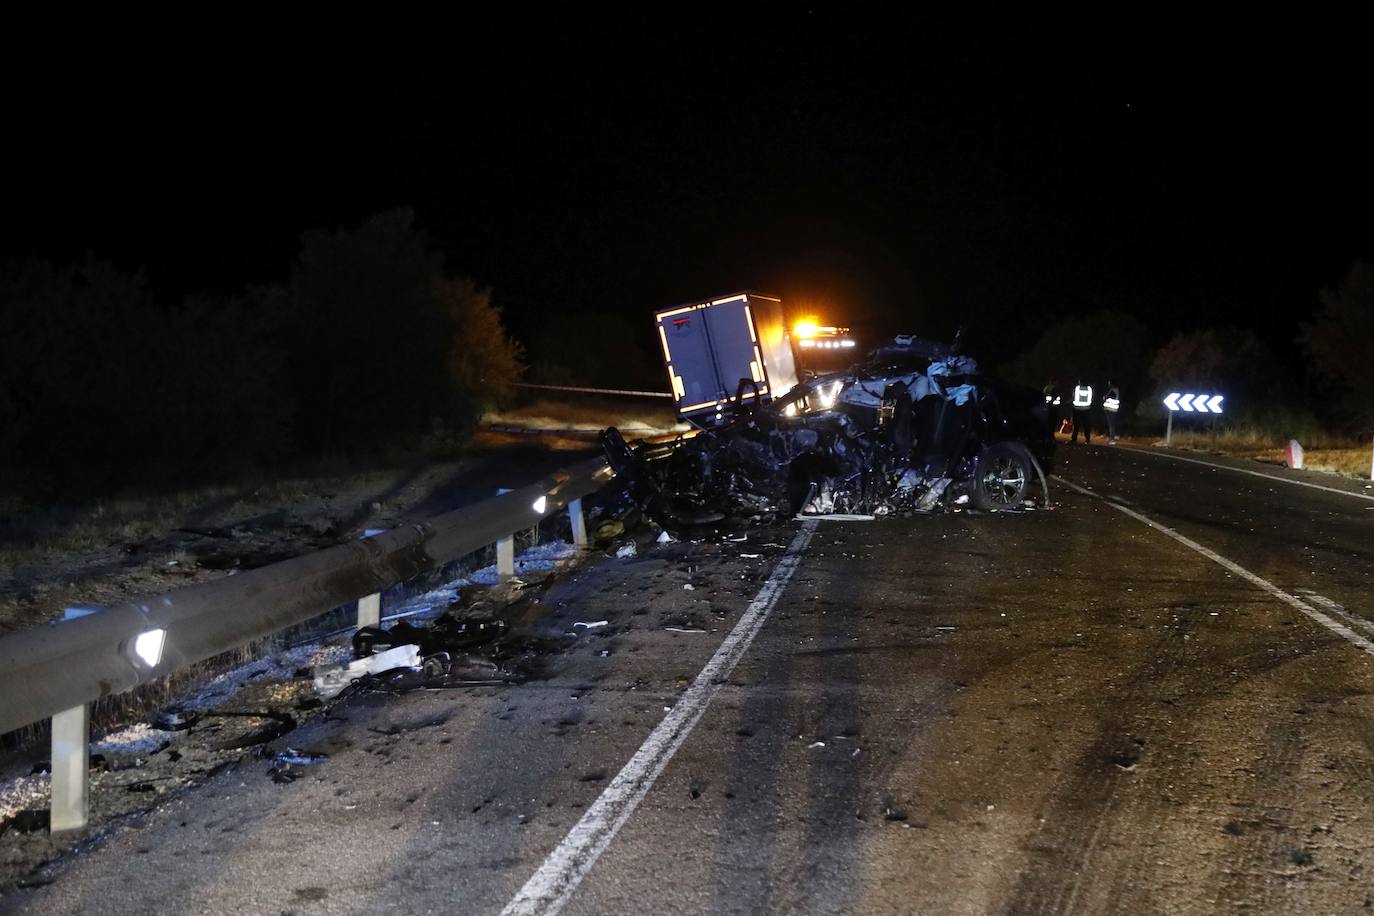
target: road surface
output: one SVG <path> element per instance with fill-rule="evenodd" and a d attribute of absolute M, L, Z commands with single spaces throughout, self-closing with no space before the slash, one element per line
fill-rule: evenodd
<path fill-rule="evenodd" d="M 1063 448 L 1054 510 L 1012 515 L 965 514 L 754 530 L 743 543 L 665 545 L 631 559 L 598 558 L 516 609 L 523 627 L 569 644 L 551 659 L 547 678 L 512 687 L 357 697 L 281 743 L 330 753 L 286 786 L 266 778 L 267 761 L 246 761 L 46 872 L 45 883 L 0 898 L 0 910 L 41 913 L 309 913 L 688 912 L 1037 913 L 1348 912 L 1374 905 L 1374 627 L 1374 492 L 1346 482 L 1327 490 L 1117 448 Z M 1235 463 L 1281 477 L 1322 479 Z"/>

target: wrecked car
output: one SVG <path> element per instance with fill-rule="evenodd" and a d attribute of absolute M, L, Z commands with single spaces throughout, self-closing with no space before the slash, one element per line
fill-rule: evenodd
<path fill-rule="evenodd" d="M 1015 511 L 1029 505 L 1035 492 L 1047 500 L 1044 466 L 1054 448 L 1043 418 L 1032 415 L 1038 398 L 1017 398 L 1014 390 L 981 375 L 973 358 L 958 352 L 958 345 L 900 336 L 874 351 L 865 364 L 805 380 L 770 402 L 746 396 L 751 381 L 742 378 L 731 415 L 668 444 L 630 447 L 615 427 L 603 431 L 602 444 L 611 465 L 649 518 L 670 529 L 791 517 L 857 520 L 887 515 L 931 512 L 966 503 L 983 510 Z"/>

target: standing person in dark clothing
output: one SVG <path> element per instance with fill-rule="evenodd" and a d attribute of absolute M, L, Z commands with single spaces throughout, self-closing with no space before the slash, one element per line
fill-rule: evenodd
<path fill-rule="evenodd" d="M 1112 380 L 1108 379 L 1105 393 L 1102 403 L 1108 438 L 1108 444 L 1116 444 L 1117 440 L 1116 422 L 1118 412 L 1120 408 L 1120 393 L 1118 388 Z"/>
<path fill-rule="evenodd" d="M 1073 430 L 1070 443 L 1076 445 L 1080 428 L 1083 430 L 1085 444 L 1091 444 L 1091 416 L 1093 405 L 1093 389 L 1080 379 L 1073 390 Z"/>
<path fill-rule="evenodd" d="M 1059 383 L 1058 378 L 1052 376 L 1042 390 L 1046 407 L 1046 412 L 1049 431 L 1051 436 L 1060 431 L 1062 416 L 1062 394 Z"/>

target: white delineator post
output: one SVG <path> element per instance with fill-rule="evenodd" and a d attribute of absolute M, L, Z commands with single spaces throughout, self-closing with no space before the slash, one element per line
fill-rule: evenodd
<path fill-rule="evenodd" d="M 359 598 L 357 608 L 357 628 L 379 626 L 381 621 L 381 596 L 379 592 Z"/>
<path fill-rule="evenodd" d="M 1371 468 L 1370 473 L 1370 477 L 1371 481 L 1374 481 L 1374 441 L 1372 441 Z"/>
<path fill-rule="evenodd" d="M 582 502 L 580 498 L 569 501 L 568 508 L 574 545 L 576 549 L 585 550 L 588 546 L 588 542 L 585 519 L 582 510 Z"/>
<path fill-rule="evenodd" d="M 1167 414 L 1166 437 L 1166 446 L 1170 445 L 1171 439 L 1172 427 L 1173 411 L 1171 410 Z"/>
<path fill-rule="evenodd" d="M 89 704 L 84 704 L 52 716 L 50 832 L 55 833 L 83 828 L 87 825 L 89 802 L 88 776 L 89 762 Z"/>
<path fill-rule="evenodd" d="M 496 545 L 497 571 L 500 579 L 505 580 L 514 576 L 515 569 L 514 562 L 514 534 L 497 540 Z M 498 496 L 510 493 L 512 489 L 503 487 L 496 490 Z"/>
<path fill-rule="evenodd" d="M 54 714 L 51 721 L 50 833 L 82 829 L 87 825 L 89 806 L 89 703 Z M 69 620 L 95 613 L 92 608 L 66 608 L 63 620 Z"/>
<path fill-rule="evenodd" d="M 497 566 L 498 575 L 503 579 L 511 577 L 515 574 L 514 557 L 514 536 L 508 536 L 498 540 L 496 544 Z"/>

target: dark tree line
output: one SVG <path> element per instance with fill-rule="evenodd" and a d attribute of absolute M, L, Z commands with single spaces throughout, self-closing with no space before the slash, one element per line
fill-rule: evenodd
<path fill-rule="evenodd" d="M 1038 387 L 1054 376 L 1065 386 L 1072 386 L 1078 377 L 1096 386 L 1111 377 L 1122 389 L 1127 421 L 1152 429 L 1162 424 L 1165 411 L 1160 401 L 1170 390 L 1222 394 L 1227 397 L 1224 423 L 1246 425 L 1284 436 L 1306 436 L 1314 431 L 1364 433 L 1374 427 L 1374 304 L 1374 265 L 1360 262 L 1352 266 L 1340 288 L 1320 291 L 1320 307 L 1296 339 L 1304 361 L 1298 366 L 1277 357 L 1251 329 L 1217 328 L 1177 333 L 1165 339 L 1137 317 L 1111 311 L 1068 319 L 1045 330 L 1034 345 L 1002 370 L 1010 379 Z"/>
<path fill-rule="evenodd" d="M 519 347 L 506 333 L 488 292 L 465 278 L 451 277 L 406 209 L 373 216 L 359 227 L 306 233 L 287 283 L 244 291 L 236 295 L 193 295 L 174 305 L 155 301 L 141 274 L 123 272 L 96 260 L 63 268 L 34 258 L 0 265 L 0 305 L 5 327 L 0 340 L 0 465 L 11 490 L 61 499 L 80 498 L 124 487 L 206 482 L 288 461 L 327 455 L 371 456 L 384 451 L 462 442 L 484 404 L 502 395 L 521 370 Z"/>

